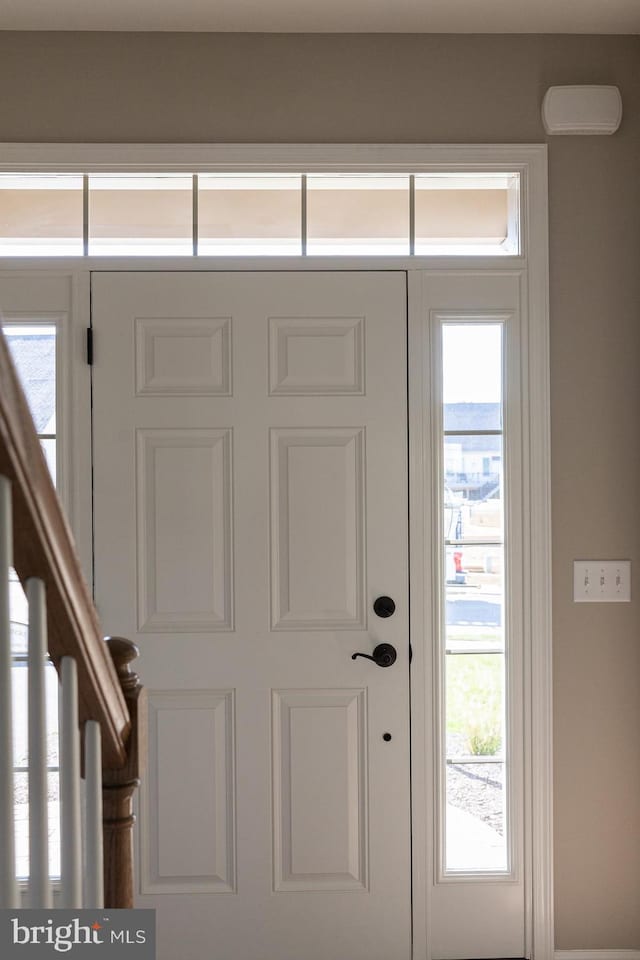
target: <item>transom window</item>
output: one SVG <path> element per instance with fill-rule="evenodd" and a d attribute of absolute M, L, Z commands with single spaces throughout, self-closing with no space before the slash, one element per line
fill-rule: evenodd
<path fill-rule="evenodd" d="M 127 173 L 71 174 L 0 173 L 0 256 L 289 255 L 309 256 L 380 255 L 519 255 L 520 174 L 507 172 L 459 173 L 201 173 Z"/>

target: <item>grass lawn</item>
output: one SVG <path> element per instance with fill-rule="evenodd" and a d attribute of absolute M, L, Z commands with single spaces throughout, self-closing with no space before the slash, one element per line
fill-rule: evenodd
<path fill-rule="evenodd" d="M 472 754 L 491 755 L 499 752 L 503 741 L 504 685 L 504 656 L 500 653 L 484 653 L 480 654 L 449 654 L 446 658 L 446 728 L 448 734 L 460 734 L 465 736 L 467 749 Z"/>

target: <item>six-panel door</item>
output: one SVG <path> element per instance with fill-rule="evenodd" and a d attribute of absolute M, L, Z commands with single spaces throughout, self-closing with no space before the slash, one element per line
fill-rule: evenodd
<path fill-rule="evenodd" d="M 347 960 L 410 960 L 410 891 L 406 386 L 406 284 L 404 273 L 305 273 L 283 274 L 128 273 L 95 275 L 91 286 L 95 340 L 94 395 L 95 568 L 97 609 L 110 632 L 132 637 L 141 647 L 140 675 L 149 692 L 149 765 L 140 798 L 140 905 L 158 908 L 159 960 Z M 395 645 L 398 661 L 384 670 L 353 652 L 371 653 L 380 641 Z M 372 605 L 380 594 L 394 598 L 395 614 L 376 617 Z"/>

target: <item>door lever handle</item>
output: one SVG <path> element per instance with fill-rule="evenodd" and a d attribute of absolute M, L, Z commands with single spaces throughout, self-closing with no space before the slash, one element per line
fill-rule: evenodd
<path fill-rule="evenodd" d="M 357 652 L 352 655 L 353 660 L 359 657 L 365 658 L 374 662 L 377 666 L 385 668 L 394 664 L 397 657 L 396 649 L 390 644 L 383 643 L 376 646 L 372 655 Z"/>

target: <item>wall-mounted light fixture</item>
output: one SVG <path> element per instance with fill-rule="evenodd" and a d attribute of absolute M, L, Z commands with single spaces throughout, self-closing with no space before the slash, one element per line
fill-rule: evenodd
<path fill-rule="evenodd" d="M 546 133 L 550 135 L 609 135 L 614 133 L 620 125 L 622 117 L 622 100 L 618 88 L 614 86 L 576 85 L 572 86 L 554 86 L 548 89 L 542 104 L 542 118 Z"/>

